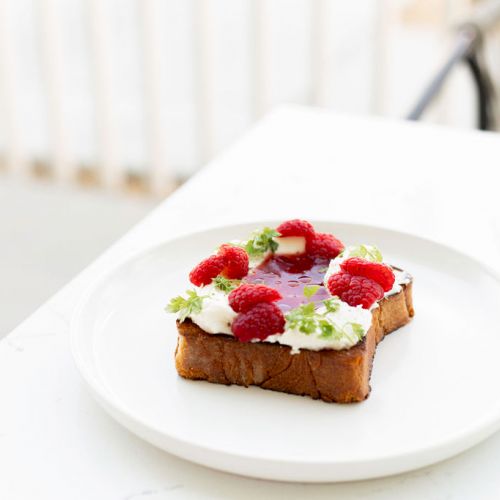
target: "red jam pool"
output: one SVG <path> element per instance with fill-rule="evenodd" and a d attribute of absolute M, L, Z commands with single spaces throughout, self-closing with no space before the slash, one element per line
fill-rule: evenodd
<path fill-rule="evenodd" d="M 322 258 L 313 258 L 306 255 L 294 256 L 279 256 L 271 255 L 258 266 L 243 280 L 248 283 L 263 284 L 276 289 L 280 292 L 283 298 L 277 304 L 284 313 L 309 301 L 320 302 L 331 297 L 323 285 L 323 280 L 329 264 L 329 260 Z M 304 294 L 304 286 L 319 285 L 320 287 L 310 300 Z"/>

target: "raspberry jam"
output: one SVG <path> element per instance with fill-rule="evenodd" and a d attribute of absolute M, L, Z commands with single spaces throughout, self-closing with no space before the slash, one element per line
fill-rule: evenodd
<path fill-rule="evenodd" d="M 289 257 L 272 255 L 251 271 L 244 281 L 249 283 L 264 284 L 278 290 L 283 298 L 276 303 L 284 313 L 288 311 L 310 301 L 319 302 L 330 297 L 322 283 L 329 264 L 329 260 L 322 258 L 313 258 L 306 255 Z M 318 290 L 310 300 L 304 296 L 304 287 L 309 285 L 321 285 Z"/>

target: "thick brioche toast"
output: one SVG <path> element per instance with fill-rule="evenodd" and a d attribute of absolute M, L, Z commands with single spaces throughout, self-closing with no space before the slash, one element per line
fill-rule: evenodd
<path fill-rule="evenodd" d="M 177 371 L 184 378 L 228 385 L 233 384 L 244 386 L 256 385 L 262 388 L 293 394 L 308 396 L 328 402 L 346 403 L 357 402 L 366 399 L 370 391 L 369 383 L 374 355 L 376 346 L 385 336 L 409 322 L 414 313 L 412 302 L 412 282 L 403 285 L 399 293 L 387 296 L 378 303 L 379 307 L 373 309 L 371 326 L 363 340 L 351 348 L 342 350 L 325 349 L 318 351 L 302 349 L 296 354 L 292 354 L 290 347 L 276 343 L 262 342 L 241 342 L 229 335 L 207 333 L 191 321 L 176 322 L 179 334 L 175 357 Z"/>

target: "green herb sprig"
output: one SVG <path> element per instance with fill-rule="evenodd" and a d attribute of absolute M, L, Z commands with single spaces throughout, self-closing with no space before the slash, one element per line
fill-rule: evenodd
<path fill-rule="evenodd" d="M 264 227 L 261 231 L 257 231 L 253 233 L 251 237 L 247 242 L 244 247 L 246 251 L 250 257 L 258 257 L 263 255 L 268 251 L 275 252 L 278 247 L 278 243 L 273 238 L 279 237 L 279 233 L 273 229 L 268 227 Z"/>
<path fill-rule="evenodd" d="M 194 314 L 198 314 L 202 311 L 203 299 L 207 296 L 199 296 L 195 290 L 189 290 L 186 292 L 187 298 L 181 296 L 173 297 L 165 309 L 167 312 L 174 313 L 178 313 L 178 318 L 182 323 L 188 317 Z"/>
<path fill-rule="evenodd" d="M 345 337 L 351 338 L 353 333 L 358 341 L 362 339 L 365 332 L 362 326 L 358 323 L 352 322 L 348 322 L 342 325 L 337 324 L 327 317 L 328 313 L 336 311 L 339 306 L 338 299 L 332 298 L 322 301 L 326 309 L 323 313 L 318 312 L 314 303 L 310 302 L 302 305 L 292 310 L 285 316 L 286 322 L 286 329 L 296 330 L 307 335 L 318 333 L 320 338 L 329 339 L 340 340 Z"/>
<path fill-rule="evenodd" d="M 222 276 L 218 276 L 212 280 L 212 282 L 216 288 L 222 291 L 227 294 L 236 288 L 241 284 L 241 280 L 231 279 L 226 278 Z"/>
<path fill-rule="evenodd" d="M 303 289 L 303 293 L 306 298 L 310 299 L 317 293 L 320 288 L 320 285 L 305 285 Z"/>
<path fill-rule="evenodd" d="M 336 297 L 331 297 L 333 298 L 326 299 L 322 302 L 326 308 L 326 312 L 329 313 L 333 313 L 337 311 L 339 309 L 340 305 L 340 299 Z"/>
<path fill-rule="evenodd" d="M 342 252 L 341 256 L 350 257 L 360 257 L 373 262 L 379 262 L 379 263 L 383 261 L 383 257 L 381 253 L 377 247 L 372 245 L 366 245 L 362 244 L 354 247 L 350 247 Z"/>

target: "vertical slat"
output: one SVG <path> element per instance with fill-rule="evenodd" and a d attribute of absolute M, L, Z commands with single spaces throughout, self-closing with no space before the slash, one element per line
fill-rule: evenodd
<path fill-rule="evenodd" d="M 385 109 L 385 89 L 387 82 L 387 57 L 389 29 L 389 24 L 388 20 L 389 14 L 388 0 L 376 0 L 375 13 L 373 17 L 373 44 L 371 100 L 371 112 L 375 114 L 383 114 Z"/>
<path fill-rule="evenodd" d="M 157 0 L 138 0 L 141 25 L 141 33 L 143 53 L 142 57 L 144 72 L 144 97 L 147 133 L 149 150 L 150 184 L 153 191 L 159 193 L 172 190 L 174 186 L 174 180 L 171 172 L 168 167 L 163 132 L 162 111 L 165 107 L 162 97 L 160 71 L 162 61 L 161 32 L 163 26 L 160 22 L 160 11 Z"/>
<path fill-rule="evenodd" d="M 197 105 L 197 118 L 198 138 L 200 158 L 203 163 L 209 160 L 214 153 L 215 146 L 214 141 L 214 126 L 212 100 L 213 92 L 213 76 L 212 72 L 214 67 L 213 59 L 214 55 L 213 46 L 213 23 L 211 19 L 212 14 L 209 0 L 195 0 L 194 4 L 194 8 L 195 66 L 195 97 Z"/>
<path fill-rule="evenodd" d="M 311 7 L 311 82 L 312 87 L 311 98 L 312 105 L 325 106 L 328 100 L 328 80 L 327 75 L 328 61 L 327 38 L 328 17 L 327 0 L 311 0 Z"/>
<path fill-rule="evenodd" d="M 6 140 L 6 162 L 8 169 L 19 174 L 26 173 L 28 160 L 26 154 L 23 143 L 21 125 L 19 118 L 19 98 L 18 90 L 19 86 L 16 81 L 18 73 L 15 50 L 12 41 L 12 34 L 10 30 L 12 26 L 11 17 L 11 13 L 9 7 L 9 0 L 0 0 L 0 98 L 2 102 L 2 111 Z"/>
<path fill-rule="evenodd" d="M 51 140 L 51 168 L 56 177 L 60 180 L 72 179 L 75 173 L 75 166 L 71 153 L 70 140 L 64 110 L 64 71 L 62 61 L 62 45 L 59 14 L 55 0 L 42 0 L 39 5 L 39 11 L 41 27 L 41 44 L 48 112 L 49 132 Z"/>
<path fill-rule="evenodd" d="M 124 178 L 124 173 L 120 168 L 118 152 L 118 137 L 115 113 L 113 102 L 113 90 L 112 71 L 110 54 L 109 33 L 104 10 L 106 2 L 102 0 L 87 0 L 89 16 L 89 24 L 91 51 L 91 62 L 93 73 L 96 126 L 99 156 L 99 167 L 102 180 L 105 184 L 112 187 L 122 185 Z"/>
<path fill-rule="evenodd" d="M 268 67 L 267 69 L 268 54 L 271 49 L 269 46 L 267 32 L 267 18 L 266 13 L 265 0 L 251 0 L 250 6 L 251 12 L 251 21 L 250 26 L 252 43 L 250 45 L 252 48 L 251 59 L 253 78 L 253 114 L 256 119 L 263 115 L 268 106 Z"/>

